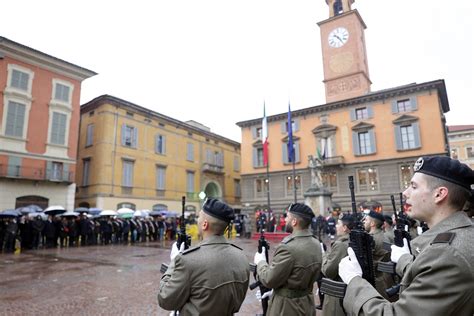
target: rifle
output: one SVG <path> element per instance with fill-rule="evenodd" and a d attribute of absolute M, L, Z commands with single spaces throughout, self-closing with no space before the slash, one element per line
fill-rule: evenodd
<path fill-rule="evenodd" d="M 185 196 L 182 196 L 182 214 L 180 218 L 180 230 L 178 231 L 177 246 L 179 250 L 183 242 L 185 243 L 184 250 L 188 249 L 191 245 L 191 236 L 186 234 L 186 227 L 184 219 L 185 207 Z M 164 263 L 162 263 L 160 269 L 160 273 L 165 273 L 168 267 L 168 265 Z"/>
<path fill-rule="evenodd" d="M 268 256 L 268 252 L 270 247 L 264 236 L 265 229 L 264 228 L 266 224 L 262 215 L 260 215 L 259 223 L 260 229 L 260 237 L 258 243 L 258 252 L 262 254 L 263 248 L 261 247 L 265 247 L 265 254 L 266 262 L 269 263 Z M 263 285 L 260 280 L 258 280 L 257 270 L 257 266 L 251 262 L 250 269 L 253 274 L 256 281 L 249 285 L 249 289 L 253 291 L 256 287 L 260 287 L 259 288 L 261 295 L 271 290 Z M 262 316 L 265 316 L 267 311 L 269 298 L 268 297 L 261 300 L 263 312 Z"/>
<path fill-rule="evenodd" d="M 396 207 L 395 202 L 394 195 L 391 195 L 391 200 L 396 222 L 396 228 L 394 231 L 394 244 L 399 247 L 404 247 L 403 238 L 407 239 L 410 252 L 411 254 L 411 249 L 410 245 L 411 237 L 407 229 L 409 226 L 409 221 L 407 217 L 404 213 L 403 195 L 404 194 L 400 193 L 400 213 L 397 215 Z M 378 271 L 391 274 L 396 277 L 396 264 L 392 262 L 379 262 L 378 267 Z M 398 283 L 393 286 L 385 290 L 386 294 L 390 297 L 398 294 L 400 287 L 400 283 Z"/>
<path fill-rule="evenodd" d="M 348 176 L 351 199 L 351 204 L 353 216 L 356 221 L 354 226 L 349 235 L 349 246 L 353 249 L 359 263 L 363 272 L 362 277 L 375 287 L 375 272 L 373 258 L 374 241 L 372 236 L 365 231 L 361 220 L 358 216 L 354 191 L 354 183 L 353 176 Z M 331 280 L 323 277 L 320 290 L 323 294 L 333 296 L 342 299 L 344 298 L 347 285 L 345 283 Z"/>

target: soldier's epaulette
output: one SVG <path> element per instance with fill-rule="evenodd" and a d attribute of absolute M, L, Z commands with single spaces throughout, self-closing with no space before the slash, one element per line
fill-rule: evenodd
<path fill-rule="evenodd" d="M 198 246 L 196 247 L 190 248 L 184 251 L 183 252 L 182 254 L 184 255 L 192 252 L 200 248 L 200 246 Z"/>
<path fill-rule="evenodd" d="M 239 247 L 234 244 L 230 243 L 230 245 L 232 245 L 234 247 L 240 249 L 238 250 L 243 250 L 243 249 Z"/>
<path fill-rule="evenodd" d="M 445 232 L 446 233 L 441 233 L 437 235 L 433 241 L 432 240 L 431 244 L 442 243 L 446 243 L 451 244 L 451 243 L 455 236 L 455 233 Z"/>
<path fill-rule="evenodd" d="M 281 242 L 281 243 L 286 244 L 295 238 L 293 237 L 295 236 L 290 236 L 292 235 L 285 237 Z"/>

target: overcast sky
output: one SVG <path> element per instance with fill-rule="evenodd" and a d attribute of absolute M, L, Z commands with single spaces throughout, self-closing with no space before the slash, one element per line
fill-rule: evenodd
<path fill-rule="evenodd" d="M 325 104 L 322 64 L 320 30 L 316 23 L 328 18 L 328 9 L 325 0 L 218 0 L 90 1 L 15 0 L 3 2 L 1 6 L 0 35 L 54 56 L 95 71 L 98 75 L 84 81 L 82 87 L 81 104 L 103 94 L 109 94 L 183 121 L 194 120 L 204 124 L 213 132 L 240 142 L 241 134 L 235 122 L 262 117 L 264 99 L 268 115 L 286 112 L 289 99 L 293 110 Z M 367 26 L 366 35 L 369 69 L 373 91 L 415 82 L 419 83 L 439 79 L 445 79 L 451 111 L 447 114 L 448 124 L 474 124 L 473 103 L 474 79 L 473 45 L 474 37 L 474 2 L 470 0 L 449 1 L 445 0 L 357 0 L 352 7 L 358 10 Z"/>

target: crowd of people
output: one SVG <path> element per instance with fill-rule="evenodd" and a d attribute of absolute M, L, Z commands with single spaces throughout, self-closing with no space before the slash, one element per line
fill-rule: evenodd
<path fill-rule="evenodd" d="M 66 217 L 49 215 L 45 221 L 42 216 L 38 215 L 32 218 L 28 216 L 0 218 L 0 252 L 9 253 L 15 252 L 18 239 L 22 251 L 43 248 L 70 247 L 81 246 L 136 243 L 150 241 L 173 240 L 176 235 L 179 219 L 172 217 L 166 218 L 162 216 L 134 217 L 126 219 L 113 216 L 92 217 L 84 212 L 76 217 Z"/>

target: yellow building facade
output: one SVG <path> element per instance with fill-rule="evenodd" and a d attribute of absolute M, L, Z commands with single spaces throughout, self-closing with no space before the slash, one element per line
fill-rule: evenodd
<path fill-rule="evenodd" d="M 235 208 L 240 210 L 240 144 L 231 140 L 213 133 L 206 127 L 196 122 L 183 122 L 109 95 L 103 95 L 81 106 L 80 133 L 79 137 L 76 206 L 94 207 L 114 210 L 124 206 L 134 209 L 181 211 L 181 196 L 187 196 L 186 206 L 188 211 L 199 211 L 201 201 L 199 193 L 204 192 L 207 197 L 219 198 Z"/>
<path fill-rule="evenodd" d="M 468 165 L 474 170 L 474 125 L 449 125 L 448 128 L 448 136 L 450 148 L 450 152 L 451 158 L 460 160 L 462 162 Z"/>

